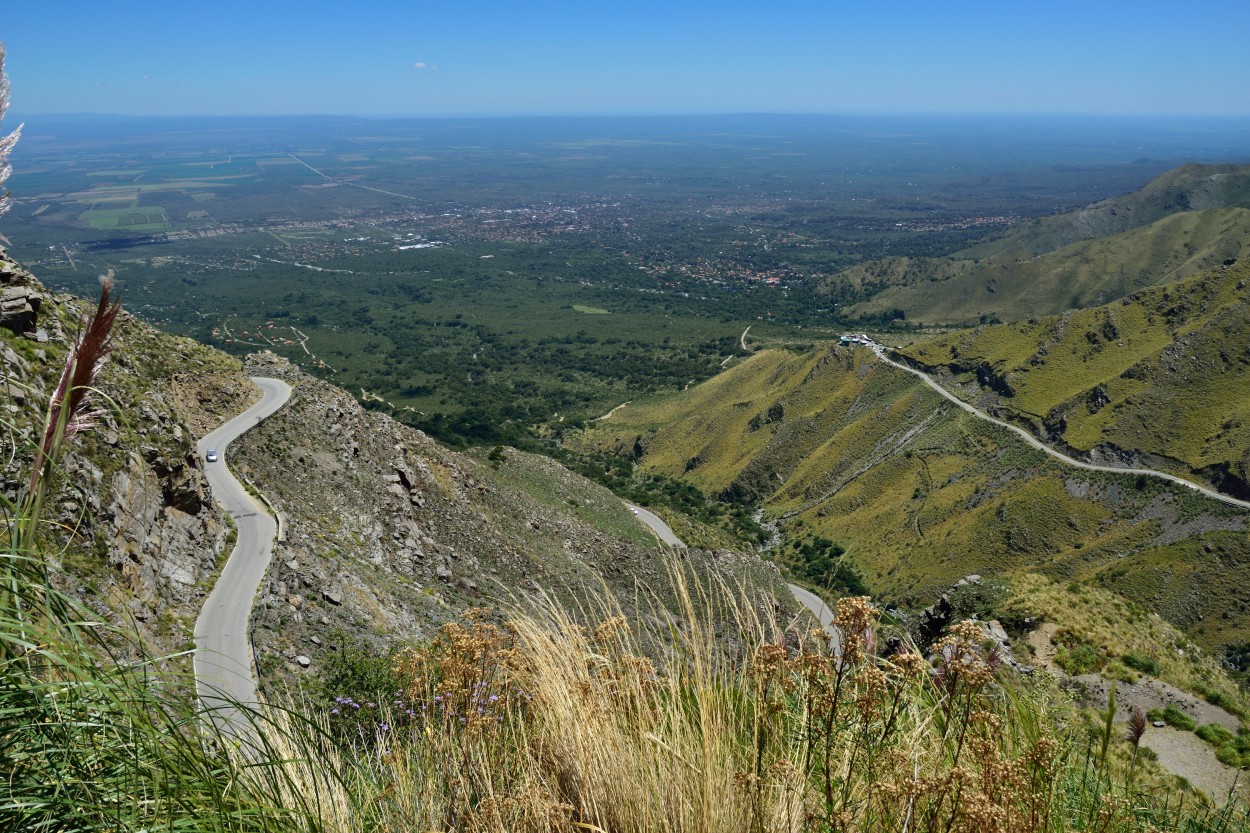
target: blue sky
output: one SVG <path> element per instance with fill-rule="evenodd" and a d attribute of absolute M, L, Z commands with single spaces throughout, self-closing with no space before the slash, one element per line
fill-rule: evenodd
<path fill-rule="evenodd" d="M 954 0 L 823 0 L 819 2 L 598 2 L 439 2 L 232 0 L 210 3 L 77 0 L 2 0 L 0 39 L 7 44 L 14 113 L 467 115 L 737 113 L 983 113 L 1220 114 L 1250 115 L 1250 53 L 1241 42 L 1250 25 L 1250 0 L 982 2 Z"/>

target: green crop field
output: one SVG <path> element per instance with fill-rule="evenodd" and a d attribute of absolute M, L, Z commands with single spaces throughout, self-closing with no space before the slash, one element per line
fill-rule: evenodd
<path fill-rule="evenodd" d="M 164 211 L 158 207 L 148 207 L 144 208 L 132 207 L 123 209 L 95 209 L 83 213 L 80 218 L 94 229 L 121 229 L 137 232 L 160 231 L 169 227 Z"/>

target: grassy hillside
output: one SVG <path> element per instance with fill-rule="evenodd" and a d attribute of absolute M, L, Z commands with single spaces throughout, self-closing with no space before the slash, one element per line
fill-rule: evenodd
<path fill-rule="evenodd" d="M 1004 237 L 943 258 L 889 258 L 867 262 L 840 273 L 828 286 L 848 284 L 873 298 L 849 308 L 852 314 L 878 315 L 901 309 L 909 320 L 965 324 L 988 320 L 1015 320 L 1103 303 L 1150 285 L 1169 282 L 1244 255 L 1250 240 L 1250 166 L 1210 166 L 1188 165 L 1165 174 L 1138 191 L 1065 214 L 1040 219 L 1018 227 Z"/>
<path fill-rule="evenodd" d="M 902 308 L 908 319 L 935 322 L 1011 321 L 1105 303 L 1147 286 L 1167 283 L 1250 254 L 1250 209 L 1224 208 L 1200 212 L 1180 212 L 1145 226 L 1104 238 L 1078 242 L 1042 256 L 1019 260 L 1007 254 L 979 259 L 894 259 L 869 263 L 844 273 L 847 279 L 864 286 L 890 285 L 872 299 L 852 308 L 852 312 L 871 314 Z"/>
<path fill-rule="evenodd" d="M 1250 310 L 1250 265 L 1225 266 L 1168 286 L 1148 289 L 1107 306 L 1009 325 L 988 326 L 921 341 L 900 351 L 909 359 L 946 376 L 954 392 L 1032 428 L 1035 433 L 1095 458 L 1130 459 L 1204 481 L 1239 497 L 1250 497 L 1250 332 L 1245 328 Z"/>
<path fill-rule="evenodd" d="M 1188 164 L 1165 173 L 1137 191 L 1098 202 L 1079 210 L 1038 220 L 1015 229 L 1008 236 L 966 250 L 963 254 L 972 257 L 1002 256 L 1024 259 L 1060 249 L 1077 241 L 1113 235 L 1148 225 L 1176 213 L 1196 212 L 1225 207 L 1250 208 L 1250 165 L 1210 165 Z"/>
<path fill-rule="evenodd" d="M 1250 624 L 1250 613 L 1233 587 L 1250 577 L 1250 552 L 1244 513 L 1153 480 L 1074 470 L 1026 446 L 1011 434 L 952 407 L 909 375 L 877 362 L 868 351 L 829 346 L 803 355 L 766 350 L 706 383 L 681 394 L 625 407 L 578 438 L 581 444 L 637 459 L 641 470 L 686 480 L 710 495 L 758 504 L 780 525 L 787 543 L 819 535 L 846 548 L 845 562 L 856 569 L 872 592 L 907 606 L 925 605 L 962 575 L 1038 571 L 1059 581 L 1105 583 L 1159 612 L 1210 649 L 1237 640 Z"/>

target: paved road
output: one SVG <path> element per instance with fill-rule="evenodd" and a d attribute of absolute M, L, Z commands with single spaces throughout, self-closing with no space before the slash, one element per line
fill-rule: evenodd
<path fill-rule="evenodd" d="M 644 508 L 631 504 L 627 504 L 632 512 L 646 525 L 650 528 L 665 545 L 677 548 L 686 548 L 685 544 L 679 539 L 668 525 L 660 518 Z"/>
<path fill-rule="evenodd" d="M 196 623 L 194 667 L 200 699 L 207 708 L 216 710 L 213 718 L 217 725 L 236 735 L 242 734 L 237 723 L 232 726 L 233 702 L 249 704 L 257 702 L 257 687 L 251 671 L 251 648 L 248 636 L 253 601 L 271 559 L 277 530 L 276 522 L 257 499 L 252 497 L 226 467 L 227 444 L 285 405 L 291 394 L 291 387 L 276 379 L 252 377 L 264 395 L 260 402 L 204 437 L 197 445 L 201 458 L 210 449 L 216 449 L 220 459 L 204 466 L 214 498 L 233 517 L 237 531 L 237 542 Z"/>
<path fill-rule="evenodd" d="M 1240 500 L 1168 473 L 1149 469 L 1119 467 L 1099 465 L 1078 460 L 1062 453 L 1047 445 L 1022 428 L 996 418 L 953 395 L 924 372 L 888 358 L 882 346 L 874 343 L 869 346 L 877 358 L 883 362 L 917 376 L 940 395 L 977 417 L 1012 431 L 1033 447 L 1072 466 L 1086 470 L 1135 475 L 1142 475 L 1162 479 L 1193 490 L 1223 503 L 1245 509 L 1250 509 L 1250 502 Z"/>
<path fill-rule="evenodd" d="M 818 596 L 802 587 L 792 584 L 787 584 L 788 588 L 798 601 L 815 615 L 826 632 L 831 638 L 834 653 L 840 652 L 841 642 L 841 633 L 833 624 L 834 614 L 825 602 Z"/>
<path fill-rule="evenodd" d="M 840 648 L 841 636 L 837 628 L 832 625 L 833 614 L 825 602 L 809 591 L 796 585 L 788 584 L 787 586 L 798 601 L 815 615 L 832 639 L 835 652 Z M 664 544 L 676 548 L 686 548 L 685 544 L 676 536 L 672 530 L 662 519 L 645 509 L 631 504 L 627 504 L 632 512 L 659 537 Z"/>

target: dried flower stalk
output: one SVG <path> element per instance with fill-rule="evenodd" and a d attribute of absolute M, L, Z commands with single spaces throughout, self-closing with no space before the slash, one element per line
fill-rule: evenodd
<path fill-rule="evenodd" d="M 7 136 L 0 137 L 0 187 L 4 183 L 12 172 L 12 168 L 9 162 L 9 155 L 20 137 L 22 125 Z M 0 122 L 8 109 L 10 87 L 7 75 L 4 71 L 5 47 L 0 41 Z M 8 191 L 0 191 L 0 216 L 10 209 L 10 199 Z"/>
<path fill-rule="evenodd" d="M 13 543 L 19 551 L 31 552 L 49 477 L 65 441 L 95 425 L 101 411 L 92 407 L 96 380 L 113 348 L 113 330 L 121 308 L 120 302 L 112 300 L 114 274 L 111 270 L 100 278 L 101 293 L 93 314 L 82 324 L 70 350 L 58 384 L 49 403 L 41 443 L 37 450 L 28 489 L 19 516 Z"/>

